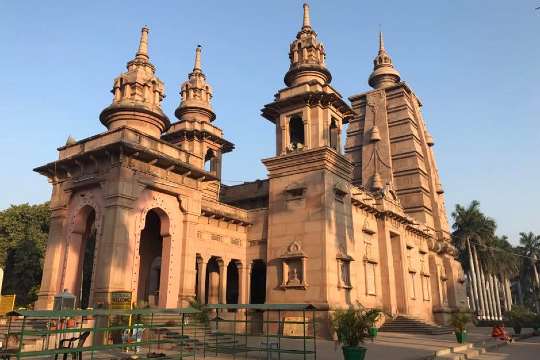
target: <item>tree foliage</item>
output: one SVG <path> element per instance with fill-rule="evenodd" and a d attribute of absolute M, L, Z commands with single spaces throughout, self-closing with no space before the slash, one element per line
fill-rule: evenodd
<path fill-rule="evenodd" d="M 469 245 L 477 255 L 479 264 L 485 273 L 502 276 L 501 278 L 510 279 L 519 283 L 519 287 L 523 293 L 519 295 L 519 301 L 531 308 L 537 308 L 540 294 L 540 285 L 536 279 L 536 275 L 539 263 L 535 259 L 540 259 L 540 236 L 533 233 L 520 233 L 520 246 L 513 247 L 507 236 L 496 236 L 496 221 L 481 212 L 479 202 L 474 200 L 467 207 L 457 204 L 452 215 L 454 220 L 452 238 L 459 251 L 459 259 L 465 271 L 469 272 L 472 266 L 470 260 Z"/>
<path fill-rule="evenodd" d="M 34 205 L 25 204 L 12 206 L 0 212 L 0 264 L 4 269 L 4 278 L 2 294 L 15 294 L 17 305 L 28 305 L 36 300 L 41 279 L 44 253 L 48 236 L 50 212 L 48 203 Z"/>

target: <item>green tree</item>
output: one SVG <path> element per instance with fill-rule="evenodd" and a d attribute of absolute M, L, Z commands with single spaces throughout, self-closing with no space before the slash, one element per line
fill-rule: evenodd
<path fill-rule="evenodd" d="M 520 276 L 519 280 L 524 293 L 524 302 L 530 307 L 534 306 L 538 312 L 540 309 L 539 299 L 540 289 L 540 285 L 536 259 L 540 259 L 540 236 L 530 232 L 526 233 L 521 231 L 520 236 L 520 246 L 518 249 L 522 256 Z"/>
<path fill-rule="evenodd" d="M 0 212 L 0 264 L 4 269 L 4 280 L 2 294 L 15 294 L 17 305 L 28 305 L 35 301 L 41 278 L 44 253 L 48 234 L 50 213 L 48 203 L 34 205 L 25 204 L 12 206 Z"/>

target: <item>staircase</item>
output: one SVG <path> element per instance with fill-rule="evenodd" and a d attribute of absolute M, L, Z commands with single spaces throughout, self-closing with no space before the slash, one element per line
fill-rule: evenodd
<path fill-rule="evenodd" d="M 409 316 L 399 316 L 396 318 L 385 322 L 383 326 L 378 330 L 381 332 L 388 332 L 411 333 L 425 334 L 432 335 L 440 335 L 453 333 L 453 329 L 449 327 L 441 326 L 431 323 L 429 323 L 424 320 L 417 318 Z"/>

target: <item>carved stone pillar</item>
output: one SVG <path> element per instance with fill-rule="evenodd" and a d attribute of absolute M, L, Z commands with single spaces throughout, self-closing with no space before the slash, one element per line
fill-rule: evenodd
<path fill-rule="evenodd" d="M 218 262 L 219 268 L 219 303 L 222 304 L 226 304 L 226 299 L 227 277 L 227 268 L 225 260 L 222 260 Z"/>
<path fill-rule="evenodd" d="M 251 283 L 252 267 L 252 263 L 248 263 L 247 265 L 246 263 L 246 269 L 245 273 L 246 281 L 246 295 L 245 300 L 246 298 L 246 304 L 252 303 L 251 302 Z"/>
<path fill-rule="evenodd" d="M 51 214 L 46 254 L 45 253 L 43 272 L 41 285 L 36 306 L 36 310 L 51 310 L 53 306 L 54 296 L 61 291 L 61 282 L 63 270 L 63 260 L 65 248 L 65 230 L 67 211 L 67 202 L 70 194 L 64 192 L 61 184 L 53 184 L 53 192 L 51 200 Z"/>
<path fill-rule="evenodd" d="M 134 179 L 132 170 L 119 166 L 116 173 L 111 174 L 115 180 L 105 186 L 105 196 L 106 200 L 103 212 L 102 239 L 98 250 L 95 280 L 95 294 L 94 301 L 96 305 L 101 303 L 107 307 L 110 303 L 111 292 L 118 291 L 132 291 L 133 264 L 135 244 L 136 239 L 130 235 L 130 231 L 133 227 L 134 218 L 132 210 L 136 196 L 132 192 L 135 187 L 133 183 Z"/>
<path fill-rule="evenodd" d="M 206 270 L 207 264 L 203 258 L 198 256 L 197 260 L 198 278 L 198 292 L 197 296 L 199 301 L 204 304 L 205 302 L 206 304 L 205 293 L 205 288 Z"/>
<path fill-rule="evenodd" d="M 241 263 L 236 263 L 236 264 L 238 272 L 239 286 L 239 290 L 238 303 L 241 304 L 246 304 L 247 293 L 246 290 L 246 273 L 245 275 L 246 266 Z"/>

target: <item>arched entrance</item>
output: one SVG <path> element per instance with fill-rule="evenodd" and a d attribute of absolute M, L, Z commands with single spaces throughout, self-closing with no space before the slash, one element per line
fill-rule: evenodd
<path fill-rule="evenodd" d="M 250 303 L 255 304 L 264 304 L 266 296 L 266 265 L 263 260 L 254 260 L 252 266 L 250 284 Z"/>
<path fill-rule="evenodd" d="M 206 304 L 215 304 L 219 303 L 219 283 L 220 271 L 219 260 L 215 257 L 211 257 L 207 264 L 205 284 Z"/>
<path fill-rule="evenodd" d="M 145 220 L 145 226 L 140 235 L 139 252 L 139 269 L 137 293 L 137 303 L 146 303 L 151 306 L 159 306 L 160 302 L 160 291 L 165 280 L 162 275 L 163 251 L 163 246 L 164 238 L 168 237 L 169 225 L 169 221 L 167 215 L 160 209 L 156 208 L 148 211 Z"/>
<path fill-rule="evenodd" d="M 228 263 L 227 269 L 227 273 L 226 304 L 238 304 L 239 294 L 239 279 L 238 266 L 237 261 L 233 260 Z"/>
<path fill-rule="evenodd" d="M 90 306 L 92 301 L 92 297 L 94 264 L 96 241 L 96 211 L 90 206 L 86 205 L 80 209 L 75 219 L 74 227 L 69 239 L 68 254 L 65 273 L 65 280 L 64 287 L 74 294 L 78 300 L 78 306 L 84 309 Z"/>

